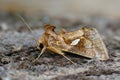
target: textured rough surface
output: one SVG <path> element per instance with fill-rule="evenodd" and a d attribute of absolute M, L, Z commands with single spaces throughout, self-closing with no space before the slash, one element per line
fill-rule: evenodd
<path fill-rule="evenodd" d="M 30 24 L 32 27 L 36 37 L 40 38 L 43 32 L 43 28 L 37 26 L 42 26 L 47 22 L 58 26 L 58 32 L 62 26 L 68 30 L 75 30 L 81 28 L 77 25 L 92 25 L 96 27 L 100 33 L 107 48 L 109 53 L 110 59 L 106 61 L 100 61 L 96 59 L 89 59 L 79 56 L 67 53 L 66 54 L 70 59 L 77 63 L 77 67 L 70 62 L 61 56 L 48 51 L 45 52 L 41 57 L 41 58 L 34 63 L 32 61 L 38 56 L 40 52 L 36 47 L 36 43 L 33 38 L 33 36 L 25 27 L 20 21 L 19 19 L 14 16 L 4 15 L 0 15 L 0 65 L 0 80 L 20 80 L 18 79 L 25 80 L 119 80 L 120 78 L 120 30 L 120 26 L 117 21 L 110 22 L 108 19 L 105 24 L 99 25 L 101 24 L 96 24 L 100 22 L 99 17 L 95 21 L 97 23 L 92 23 L 95 19 L 91 19 L 91 23 L 88 23 L 82 22 L 84 23 L 77 21 L 79 22 L 70 23 L 72 22 L 67 21 L 63 24 L 61 19 L 52 19 L 52 21 L 49 17 L 47 20 L 49 20 L 48 22 L 43 19 L 45 18 L 41 18 L 41 20 L 31 21 L 27 19 Z M 56 24 L 55 20 L 56 21 L 58 22 Z M 104 17 L 103 20 L 104 22 Z M 66 27 L 69 26 L 71 27 Z"/>

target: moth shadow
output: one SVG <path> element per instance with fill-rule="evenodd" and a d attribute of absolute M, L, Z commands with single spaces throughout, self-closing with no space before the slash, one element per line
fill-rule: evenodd
<path fill-rule="evenodd" d="M 63 51 L 63 52 L 65 55 L 66 56 L 70 58 L 74 58 L 75 59 L 76 58 L 77 60 L 77 58 L 81 59 L 85 59 L 90 60 L 90 58 L 82 56 L 68 52 Z M 58 57 L 59 56 L 60 58 L 60 55 L 48 50 L 44 52 L 46 53 L 42 56 L 45 57 L 50 57 L 48 58 L 54 57 Z M 62 57 L 62 56 L 61 55 L 61 57 Z"/>
<path fill-rule="evenodd" d="M 90 58 L 83 56 L 82 56 L 75 54 L 68 52 L 64 52 L 66 56 L 68 56 L 72 58 L 77 58 L 84 59 L 88 59 L 89 61 Z"/>
<path fill-rule="evenodd" d="M 49 50 L 46 50 L 42 56 L 41 57 L 53 58 L 54 57 L 60 56 L 60 55 Z"/>

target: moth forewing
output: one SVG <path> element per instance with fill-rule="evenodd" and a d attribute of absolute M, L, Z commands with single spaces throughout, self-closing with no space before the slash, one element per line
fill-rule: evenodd
<path fill-rule="evenodd" d="M 72 46 L 71 45 L 71 49 L 70 47 L 67 51 L 68 52 L 82 56 L 90 58 L 94 58 L 95 56 L 95 51 L 93 47 L 92 48 L 92 43 L 88 40 L 84 38 L 80 39 L 80 40 L 76 45 Z"/>
<path fill-rule="evenodd" d="M 108 53 L 106 47 L 101 38 L 99 34 L 95 28 L 84 27 L 79 30 L 70 32 L 63 33 L 62 36 L 64 38 L 64 42 L 69 46 L 71 47 L 69 48 L 63 49 L 61 50 L 65 51 L 75 54 L 90 58 L 94 58 L 96 57 L 101 60 L 105 60 L 109 59 Z"/>
<path fill-rule="evenodd" d="M 95 53 L 95 57 L 96 57 L 101 60 L 105 60 L 109 59 L 108 52 L 106 47 L 103 41 L 100 36 L 100 35 L 96 29 L 94 28 L 83 28 L 84 34 L 85 32 L 84 36 L 92 42 Z"/>

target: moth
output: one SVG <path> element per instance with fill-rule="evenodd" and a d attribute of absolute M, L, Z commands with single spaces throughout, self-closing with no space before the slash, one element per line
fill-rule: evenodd
<path fill-rule="evenodd" d="M 41 37 L 40 39 L 36 39 L 37 43 L 37 47 L 41 52 L 38 57 L 33 61 L 35 61 L 44 53 L 46 49 L 52 51 L 54 53 L 61 55 L 67 59 L 74 64 L 76 64 L 66 56 L 64 52 L 67 52 L 78 55 L 89 58 L 96 58 L 100 60 L 108 60 L 109 58 L 108 52 L 106 47 L 98 32 L 95 28 L 87 27 L 80 28 L 79 30 L 73 31 L 67 31 L 64 29 L 62 29 L 59 33 L 54 31 L 56 27 L 52 25 L 48 24 L 44 26 L 45 30 L 45 31 Z M 32 32 L 32 31 L 27 23 L 26 24 L 27 26 L 31 32 Z M 23 18 L 21 19 L 25 22 L 23 19 Z"/>

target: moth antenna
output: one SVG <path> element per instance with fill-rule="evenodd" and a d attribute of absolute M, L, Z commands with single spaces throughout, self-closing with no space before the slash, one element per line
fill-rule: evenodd
<path fill-rule="evenodd" d="M 30 26 L 25 20 L 22 16 L 18 15 L 18 16 L 21 20 L 26 26 L 32 34 L 34 38 L 34 39 L 37 43 L 38 39 L 34 36 L 34 34 L 31 28 L 30 27 Z"/>
<path fill-rule="evenodd" d="M 46 49 L 46 47 L 44 47 L 41 51 L 41 52 L 35 60 L 33 60 L 33 62 L 37 61 L 45 51 Z"/>

